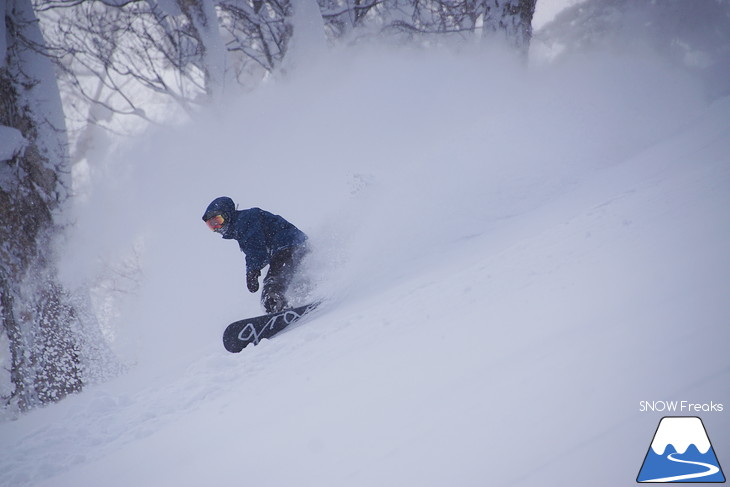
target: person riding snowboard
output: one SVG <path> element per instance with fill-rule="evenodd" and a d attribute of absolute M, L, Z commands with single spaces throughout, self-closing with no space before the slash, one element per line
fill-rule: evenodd
<path fill-rule="evenodd" d="M 258 292 L 260 272 L 268 264 L 269 270 L 263 281 L 261 300 L 263 306 L 268 314 L 280 311 L 288 306 L 286 297 L 287 291 L 307 251 L 307 235 L 280 216 L 258 208 L 237 210 L 232 199 L 228 197 L 219 197 L 212 201 L 203 215 L 203 219 L 210 229 L 222 235 L 224 239 L 237 239 L 241 251 L 245 254 L 246 266 L 246 278 L 248 290 L 253 293 Z"/>

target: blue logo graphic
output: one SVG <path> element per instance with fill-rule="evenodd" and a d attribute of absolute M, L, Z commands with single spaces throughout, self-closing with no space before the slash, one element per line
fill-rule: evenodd
<path fill-rule="evenodd" d="M 722 483 L 726 480 L 701 419 L 697 417 L 663 417 L 660 422 L 636 480 L 641 483 L 667 483 L 671 482 L 716 483 Z"/>

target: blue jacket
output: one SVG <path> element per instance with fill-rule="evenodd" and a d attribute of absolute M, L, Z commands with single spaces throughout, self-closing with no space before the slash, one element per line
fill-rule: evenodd
<path fill-rule="evenodd" d="M 253 208 L 245 210 L 235 210 L 235 205 L 229 197 L 222 197 L 212 201 L 202 219 L 221 213 L 225 221 L 221 232 L 224 239 L 234 239 L 238 241 L 241 251 L 245 254 L 247 271 L 257 271 L 269 264 L 272 256 L 277 252 L 281 250 L 305 244 L 307 237 L 303 232 L 280 216 L 258 208 Z"/>

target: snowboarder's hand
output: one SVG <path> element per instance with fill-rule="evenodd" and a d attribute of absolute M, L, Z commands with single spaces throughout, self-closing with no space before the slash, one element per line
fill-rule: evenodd
<path fill-rule="evenodd" d="M 258 279 L 260 276 L 260 271 L 258 270 L 247 271 L 247 284 L 248 290 L 252 293 L 258 292 L 259 287 L 259 283 Z"/>

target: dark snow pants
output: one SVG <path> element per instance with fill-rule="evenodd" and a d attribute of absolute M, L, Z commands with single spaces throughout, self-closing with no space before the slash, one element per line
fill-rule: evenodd
<path fill-rule="evenodd" d="M 277 312 L 287 307 L 288 303 L 286 295 L 290 285 L 297 272 L 304 257 L 308 252 L 307 246 L 303 245 L 283 249 L 275 253 L 270 260 L 269 269 L 263 283 L 263 288 L 261 296 L 261 301 L 263 306 L 267 313 Z"/>

